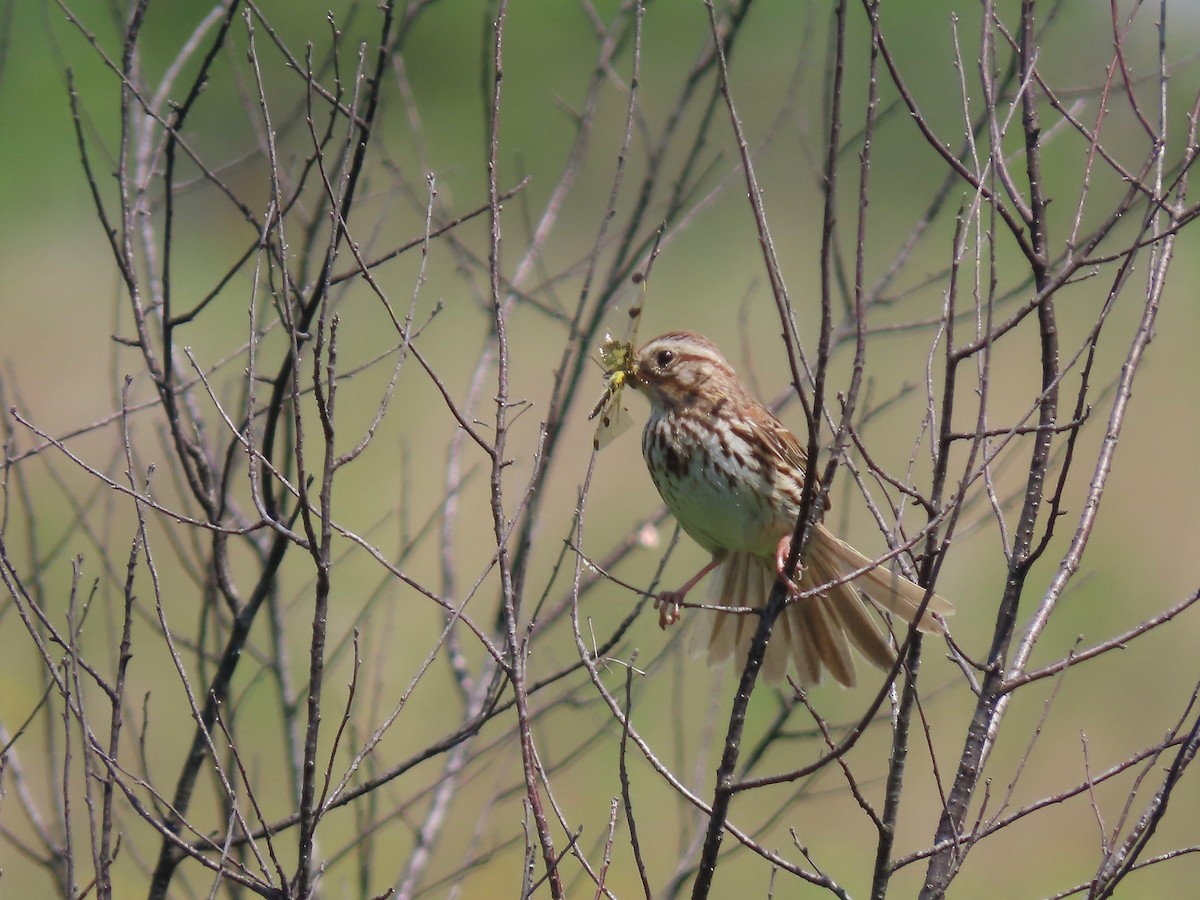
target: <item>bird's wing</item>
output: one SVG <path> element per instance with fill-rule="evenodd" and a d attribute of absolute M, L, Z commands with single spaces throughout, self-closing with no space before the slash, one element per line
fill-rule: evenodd
<path fill-rule="evenodd" d="M 794 471 L 797 484 L 802 484 L 808 464 L 806 451 L 796 436 L 773 414 L 763 405 L 755 403 L 752 407 L 752 415 L 756 428 L 761 434 L 765 444 L 776 458 Z M 826 495 L 824 507 L 826 511 L 830 508 L 830 499 Z M 815 486 L 819 491 L 820 481 L 818 476 Z"/>

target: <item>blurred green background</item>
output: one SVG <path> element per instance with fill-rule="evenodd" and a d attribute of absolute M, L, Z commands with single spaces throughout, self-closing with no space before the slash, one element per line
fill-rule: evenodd
<path fill-rule="evenodd" d="M 135 400 L 152 397 L 138 353 L 110 336 L 130 337 L 128 304 L 81 170 L 63 72 L 74 71 L 92 161 L 109 204 L 119 123 L 117 80 L 56 4 L 8 3 L 0 87 L 0 192 L 7 214 L 0 225 L 0 351 L 5 402 L 48 433 L 61 436 L 118 410 L 121 377 L 135 374 Z M 1200 421 L 1196 234 L 1184 228 L 1088 554 L 1032 659 L 1035 667 L 1120 633 L 1198 589 Z M 1194 611 L 1174 624 L 1016 697 L 993 758 L 988 814 L 1064 790 L 1160 738 L 1182 713 L 1200 672 Z M 385 87 L 381 131 L 357 211 L 363 241 L 378 250 L 421 235 L 424 197 L 405 194 L 432 171 L 443 208 L 458 214 L 486 203 L 486 4 L 458 0 L 431 4 L 405 40 L 400 61 L 416 106 L 407 110 L 397 77 Z M 829 25 L 825 4 L 766 0 L 753 5 L 732 57 L 732 87 L 754 156 L 768 216 L 803 334 L 815 351 Z M 657 260 L 641 335 L 684 327 L 712 335 L 765 398 L 779 395 L 790 376 L 776 340 L 779 328 L 725 111 L 719 108 L 704 159 L 712 192 Z M 508 276 L 562 171 L 597 49 L 585 4 L 525 0 L 508 11 L 500 184 L 530 183 L 504 210 Z M 390 553 L 440 512 L 451 422 L 427 377 L 406 365 L 392 409 L 359 466 L 345 472 L 336 507 L 339 519 Z M 103 571 L 122 572 L 133 530 L 132 510 L 59 456 L 47 452 L 21 466 L 37 515 L 32 531 L 11 520 L 5 536 L 14 553 L 44 560 L 43 591 L 65 612 L 73 556 L 83 554 L 84 583 L 105 581 L 88 639 L 108 647 L 115 594 Z M 952 897 L 1047 896 L 1089 878 L 1132 785 L 1131 775 L 1096 790 L 1098 818 L 1085 795 L 1038 814 L 974 848 Z M 342 639 L 354 623 L 363 624 L 368 732 L 395 702 L 442 629 L 440 611 L 391 581 L 363 554 L 347 554 L 330 625 Z M 964 137 L 960 73 L 978 103 L 979 9 L 941 2 L 884 4 L 884 32 L 923 114 L 952 148 Z M 494 788 L 519 780 L 519 754 L 501 739 L 507 719 L 483 732 L 497 749 L 473 760 L 428 885 L 482 848 L 496 847 L 465 884 L 466 896 L 507 895 L 520 880 L 520 805 Z M 637 686 L 633 721 L 706 801 L 733 678 L 676 654 Z M 884 84 L 885 109 L 872 154 L 866 283 L 882 276 L 945 172 Z M 588 154 L 540 263 L 548 273 L 571 272 L 537 295 L 548 307 L 572 310 L 607 203 L 628 99 L 615 80 L 604 88 Z M 613 730 L 567 757 L 609 714 L 592 703 L 550 709 L 536 731 L 544 762 L 571 760 L 556 798 L 589 855 L 597 855 L 618 783 Z M 269 186 L 252 119 L 254 86 L 243 64 L 248 31 L 239 18 L 228 63 L 190 119 L 189 139 L 261 213 Z M 939 755 L 943 784 L 934 784 L 918 732 L 896 852 L 928 846 L 974 699 L 956 669 L 930 641 L 923 676 L 929 741 Z M 800 790 L 763 842 L 787 852 L 793 826 L 821 866 L 858 897 L 867 891 L 873 831 L 832 771 Z M 420 345 L 458 398 L 487 339 L 482 275 L 436 244 L 416 303 L 418 322 L 444 304 Z M 1096 357 L 1092 419 L 1082 436 L 1055 540 L 1030 577 L 1017 635 L 1045 588 L 1075 527 L 1118 373 L 1142 312 L 1143 263 L 1105 328 Z M 974 659 L 986 657 L 1005 573 L 998 533 L 983 498 L 977 495 L 941 571 L 938 592 L 957 603 L 954 637 Z M 871 424 L 875 461 L 902 475 L 920 430 L 931 328 L 873 337 L 867 358 L 868 396 L 876 403 L 915 388 Z M 1039 69 L 1091 124 L 1113 44 L 1108 4 L 1066 0 L 1043 37 Z M 659 1 L 646 10 L 639 111 L 656 135 L 709 32 L 703 4 Z M 177 302 L 184 309 L 207 292 L 252 234 L 210 190 L 181 195 L 174 276 Z M 512 316 L 512 392 L 532 407 L 513 427 L 514 486 L 526 476 L 565 331 L 561 321 L 523 305 Z M 658 505 L 632 432 L 601 453 L 587 509 L 586 549 L 597 557 Z M 602 382 L 596 368 L 568 427 L 572 465 L 557 464 L 540 524 L 530 583 L 558 598 L 569 586 L 568 569 L 550 581 L 587 468 L 592 432 L 583 414 Z M 154 712 L 152 768 L 170 786 L 191 724 L 170 663 L 146 622 L 131 676 Z M 970 196 L 961 187 L 898 279 L 898 302 L 870 324 L 936 320 L 942 309 L 956 208 Z M 636 753 L 630 763 L 653 885 L 672 874 L 692 814 Z M 1177 160 L 1196 93 L 1200 6 L 1170 3 L 1167 56 L 1172 65 L 1167 156 Z M 13 730 L 41 697 L 40 660 L 7 600 L 0 618 L 0 721 Z M 851 7 L 839 242 L 852 259 L 866 36 L 861 9 Z M 1037 387 L 1036 337 L 1023 330 L 996 348 L 989 423 L 998 428 L 1027 411 Z M 236 281 L 179 340 L 210 366 L 245 344 L 248 281 Z M 1046 182 L 1053 197 L 1051 247 L 1061 248 L 1075 212 L 1086 145 L 1060 124 L 1046 135 Z M 201 2 L 149 3 L 141 59 L 152 85 L 211 6 Z M 361 285 L 339 299 L 345 367 L 371 360 L 396 342 L 377 301 Z M 385 768 L 458 721 L 452 697 L 423 685 L 400 721 L 421 724 L 390 735 L 379 750 Z M 238 682 L 237 718 L 264 743 L 248 765 L 269 784 L 278 731 L 273 696 L 249 666 Z M 462 498 L 460 584 L 468 586 L 493 550 L 484 471 L 474 471 Z M 1061 292 L 1058 307 L 1065 359 L 1091 328 L 1112 276 L 1106 270 Z M 288 47 L 328 43 L 327 2 L 262 5 Z M 349 448 L 370 424 L 391 363 L 354 380 L 340 413 Z M 1194 781 L 1184 782 L 1149 852 L 1199 844 Z M 1132 881 L 1137 896 L 1184 896 L 1200 872 L 1194 855 L 1150 868 Z M 833 489 L 833 521 L 867 553 L 883 546 L 847 478 Z M 767 868 L 744 853 L 720 870 L 721 896 L 766 896 Z M 306 665 L 308 572 L 285 571 L 297 628 L 287 634 L 298 678 Z M 889 736 L 881 726 L 850 757 L 874 797 L 881 796 Z M 1114 99 L 1105 144 L 1136 168 L 1148 141 Z M 616 588 L 590 593 L 580 609 L 600 634 L 629 611 L 634 597 Z M 6 849 L 0 893 L 18 898 L 47 890 L 46 875 Z M 378 31 L 374 6 L 333 5 L 351 68 L 355 43 Z M 291 112 L 297 83 L 257 30 L 267 94 Z M 620 651 L 649 666 L 672 640 L 643 615 Z M 377 270 L 397 309 L 406 310 L 419 267 L 414 253 Z M 1138 78 L 1154 75 L 1156 36 L 1148 15 L 1139 18 L 1125 51 Z M 118 897 L 141 893 L 140 865 L 157 847 L 145 834 L 129 834 Z M 869 694 L 822 687 L 813 696 L 831 722 L 852 722 Z M 549 632 L 530 664 L 535 676 L 576 657 L 568 629 Z M 123 469 L 108 428 L 70 443 L 93 466 Z M 110 57 L 120 53 L 111 9 L 71 6 Z M 194 620 L 201 599 L 186 577 L 164 568 L 173 617 Z M 16 746 L 36 786 L 53 784 L 37 730 Z M 404 568 L 420 581 L 437 584 L 440 560 L 433 540 L 419 543 Z M 619 210 L 629 210 L 650 137 L 635 133 Z M 814 742 L 774 747 L 766 771 L 804 764 L 820 750 Z M 379 840 L 400 861 L 411 849 L 413 815 L 392 822 Z M 1010 241 L 997 242 L 999 291 L 1017 288 L 1023 276 Z M 617 573 L 636 585 L 648 584 L 662 551 L 646 548 Z M 356 823 L 344 810 L 328 820 L 325 852 L 353 844 Z M 1019 442 L 1002 461 L 1001 491 L 1019 487 L 1029 445 Z M 155 422 L 138 421 L 139 462 L 164 464 Z M 780 805 L 779 794 L 735 803 L 734 821 L 757 822 Z M 684 538 L 664 579 L 681 582 L 703 558 Z M 614 863 L 611 885 L 619 897 L 639 892 L 629 858 Z M 0 800 L 3 828 L 27 839 L 28 827 L 11 794 Z M 1112 176 L 1096 178 L 1089 211 L 1104 209 L 1123 188 Z M 915 895 L 925 868 L 918 862 L 896 875 L 895 896 Z M 326 879 L 329 895 L 354 896 L 353 873 L 334 865 Z M 762 730 L 777 705 L 765 690 L 752 705 L 750 731 Z M 464 226 L 462 241 L 486 259 L 486 219 Z M 307 153 L 307 131 L 294 128 L 280 140 L 283 159 Z M 328 680 L 335 710 L 350 669 L 344 650 Z M 841 347 L 833 363 L 835 389 L 846 386 L 853 347 Z M 378 801 L 402 805 L 417 789 L 400 778 Z M 265 792 L 276 813 L 291 808 L 283 777 Z M 10 420 L 17 451 L 37 440 Z M 616 56 L 616 74 L 628 85 L 630 50 Z M 78 503 L 103 534 L 80 533 Z M 927 441 L 912 478 L 927 483 Z M 974 425 L 971 397 L 963 396 L 961 427 Z M 609 22 L 619 5 L 598 1 L 595 14 Z M 235 399 L 238 362 L 222 395 Z M 625 673 L 614 665 L 609 687 L 619 690 Z"/>

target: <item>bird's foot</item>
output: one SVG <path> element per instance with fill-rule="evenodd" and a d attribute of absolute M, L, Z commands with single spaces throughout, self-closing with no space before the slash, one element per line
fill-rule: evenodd
<path fill-rule="evenodd" d="M 788 557 L 790 553 L 792 540 L 791 534 L 780 539 L 777 547 L 775 557 L 776 575 L 785 582 L 790 592 L 798 594 L 801 590 L 796 581 L 803 574 L 804 568 L 802 561 L 798 560 L 792 578 L 787 577 L 785 573 Z"/>
<path fill-rule="evenodd" d="M 654 606 L 659 612 L 659 627 L 664 630 L 679 621 L 681 617 L 681 606 L 684 596 L 684 592 L 678 591 L 663 591 L 654 598 Z"/>
<path fill-rule="evenodd" d="M 684 599 L 693 587 L 719 564 L 719 560 L 715 559 L 707 564 L 694 576 L 678 590 L 660 592 L 654 599 L 654 608 L 659 611 L 659 622 L 660 628 L 665 629 L 679 621 Z"/>

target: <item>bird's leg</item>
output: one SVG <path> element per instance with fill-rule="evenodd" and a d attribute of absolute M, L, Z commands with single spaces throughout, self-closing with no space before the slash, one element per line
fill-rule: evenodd
<path fill-rule="evenodd" d="M 778 577 L 784 580 L 790 592 L 798 594 L 801 590 L 793 579 L 785 577 L 786 564 L 791 549 L 792 535 L 786 535 L 778 542 L 775 558 L 776 572 Z M 804 568 L 803 562 L 798 559 L 794 576 L 802 575 Z"/>
<path fill-rule="evenodd" d="M 714 558 L 678 590 L 661 592 L 654 598 L 654 606 L 659 612 L 659 620 L 660 628 L 665 630 L 669 626 L 677 622 L 680 617 L 680 606 L 688 593 L 693 588 L 710 572 L 719 564 L 719 560 Z"/>

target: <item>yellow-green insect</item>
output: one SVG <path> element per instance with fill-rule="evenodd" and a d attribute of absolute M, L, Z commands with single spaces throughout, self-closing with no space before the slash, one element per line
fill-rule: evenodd
<path fill-rule="evenodd" d="M 621 398 L 626 382 L 634 376 L 637 331 L 642 309 L 645 279 L 638 274 L 633 277 L 633 284 L 643 286 L 643 291 L 638 291 L 634 304 L 629 308 L 628 315 L 629 322 L 625 339 L 620 340 L 607 333 L 599 351 L 601 362 L 605 370 L 606 385 L 603 393 L 589 415 L 589 419 L 601 417 L 593 441 L 595 450 L 603 448 L 632 424 L 632 420 L 628 412 L 621 403 Z"/>

